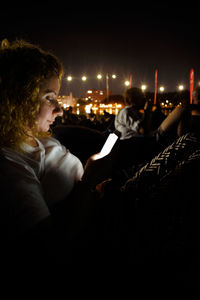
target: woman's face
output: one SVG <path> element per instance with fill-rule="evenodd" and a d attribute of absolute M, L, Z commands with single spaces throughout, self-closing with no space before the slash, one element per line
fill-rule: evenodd
<path fill-rule="evenodd" d="M 60 83 L 58 78 L 56 77 L 52 77 L 44 82 L 41 87 L 40 89 L 39 98 L 41 102 L 41 106 L 37 117 L 37 121 L 36 126 L 37 132 L 46 132 L 49 130 L 50 126 L 55 120 L 56 116 L 61 116 L 63 112 L 59 105 L 57 100 L 59 91 L 60 89 Z"/>

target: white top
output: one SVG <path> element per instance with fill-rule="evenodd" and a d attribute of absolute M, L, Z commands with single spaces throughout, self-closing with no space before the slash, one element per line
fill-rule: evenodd
<path fill-rule="evenodd" d="M 139 125 L 141 122 L 141 118 L 139 118 L 138 113 L 133 110 L 131 106 L 127 106 L 123 108 L 122 108 L 117 115 L 114 122 L 115 128 L 117 130 L 121 133 L 121 135 L 120 139 L 122 140 L 131 138 L 131 137 L 139 135 Z"/>
<path fill-rule="evenodd" d="M 83 166 L 79 159 L 72 154 L 55 139 L 51 138 L 36 139 L 38 143 L 38 147 L 33 147 L 24 143 L 22 146 L 24 153 L 18 152 L 9 148 L 2 148 L 0 151 L 0 175 L 1 199 L 1 212 L 3 212 L 4 223 L 8 225 L 8 233 L 11 238 L 24 232 L 36 224 L 50 215 L 49 209 L 55 204 L 60 201 L 66 199 L 72 190 L 76 182 L 80 180 L 83 174 Z"/>

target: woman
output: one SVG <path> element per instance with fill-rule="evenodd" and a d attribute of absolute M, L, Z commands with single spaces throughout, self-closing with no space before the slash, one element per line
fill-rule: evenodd
<path fill-rule="evenodd" d="M 57 101 L 63 69 L 61 64 L 55 56 L 35 46 L 23 41 L 17 41 L 10 45 L 4 39 L 0 52 L 0 143 L 1 209 L 2 230 L 6 239 L 14 241 L 21 239 L 35 237 L 44 240 L 49 232 L 50 225 L 49 221 L 56 207 L 67 199 L 72 203 L 74 198 L 73 212 L 75 216 L 72 220 L 76 228 L 71 230 L 80 230 L 81 215 L 87 215 L 87 205 L 78 205 L 82 202 L 90 202 L 92 189 L 102 180 L 109 166 L 98 167 L 105 160 L 94 161 L 92 156 L 88 161 L 85 172 L 79 159 L 72 154 L 55 139 L 51 137 L 49 130 L 56 117 L 62 115 L 62 110 Z"/>

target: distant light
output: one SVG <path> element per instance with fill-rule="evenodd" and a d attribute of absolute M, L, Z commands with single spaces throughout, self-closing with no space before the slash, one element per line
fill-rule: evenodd
<path fill-rule="evenodd" d="M 166 89 L 162 86 L 160 88 L 161 93 L 162 92 Z"/>
<path fill-rule="evenodd" d="M 86 76 L 82 76 L 81 80 L 82 78 L 82 81 L 86 81 L 87 79 L 87 77 Z"/>
<path fill-rule="evenodd" d="M 113 79 L 116 79 L 117 76 L 114 74 L 112 76 Z"/>
<path fill-rule="evenodd" d="M 145 91 L 147 87 L 147 86 L 143 84 L 141 87 L 142 91 Z"/>
<path fill-rule="evenodd" d="M 181 91 L 185 88 L 184 87 L 183 85 L 179 85 L 178 89 Z"/>
<path fill-rule="evenodd" d="M 88 90 L 87 92 L 88 94 L 92 94 L 92 90 Z"/>
<path fill-rule="evenodd" d="M 98 79 L 102 79 L 102 75 L 100 74 L 98 74 L 97 77 Z"/>
<path fill-rule="evenodd" d="M 68 75 L 70 76 L 67 76 L 67 81 L 72 81 L 72 76 Z"/>
<path fill-rule="evenodd" d="M 129 86 L 130 84 L 131 83 L 127 80 L 124 82 L 125 86 Z"/>
<path fill-rule="evenodd" d="M 85 108 L 86 113 L 90 114 L 91 112 L 91 105 L 86 105 Z"/>
<path fill-rule="evenodd" d="M 120 104 L 116 104 L 117 109 L 118 108 L 121 108 L 123 106 Z"/>

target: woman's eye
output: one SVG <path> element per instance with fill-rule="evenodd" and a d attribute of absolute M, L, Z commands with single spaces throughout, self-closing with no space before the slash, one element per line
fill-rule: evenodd
<path fill-rule="evenodd" d="M 55 101 L 55 99 L 50 98 L 46 98 L 46 100 L 50 103 Z"/>
<path fill-rule="evenodd" d="M 57 101 L 57 99 L 49 97 L 46 97 L 46 100 L 49 105 L 56 105 Z"/>
<path fill-rule="evenodd" d="M 58 106 L 58 102 L 57 97 L 53 94 L 55 93 L 47 93 L 49 94 L 45 94 L 42 98 L 44 102 L 45 101 L 48 105 L 53 107 L 54 106 Z"/>

